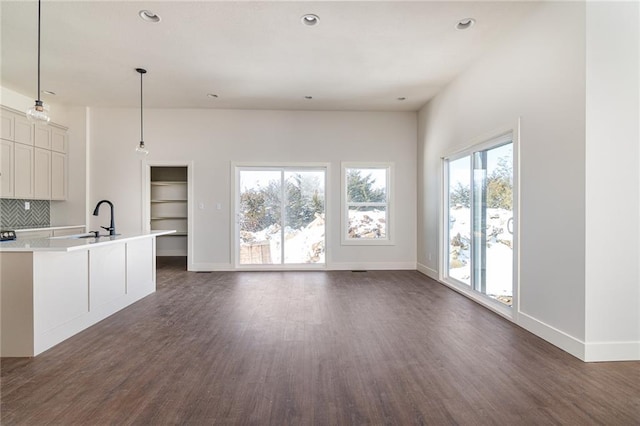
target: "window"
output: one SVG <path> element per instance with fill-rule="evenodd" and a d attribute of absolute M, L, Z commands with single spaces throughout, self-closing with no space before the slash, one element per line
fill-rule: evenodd
<path fill-rule="evenodd" d="M 393 169 L 391 163 L 342 163 L 343 217 L 342 244 L 372 245 L 381 244 L 392 244 L 392 199 L 391 182 Z"/>
<path fill-rule="evenodd" d="M 444 193 L 445 197 L 445 239 L 443 243 L 445 263 L 443 277 L 446 281 L 464 285 L 507 306 L 512 306 L 514 282 L 514 240 L 515 236 L 514 217 L 515 206 L 514 187 L 514 147 L 512 133 L 510 132 L 473 148 L 444 159 L 445 179 Z"/>
<path fill-rule="evenodd" d="M 236 167 L 236 216 L 237 266 L 261 265 L 261 269 L 268 265 L 274 267 L 286 265 L 308 265 L 325 266 L 325 190 L 326 167 Z"/>

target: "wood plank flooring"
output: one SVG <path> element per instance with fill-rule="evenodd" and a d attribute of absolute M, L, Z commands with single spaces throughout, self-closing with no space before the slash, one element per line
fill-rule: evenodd
<path fill-rule="evenodd" d="M 221 424 L 256 425 L 413 425 L 504 425 L 571 424 L 640 425 L 640 363 L 584 363 L 415 271 L 188 273 L 176 258 L 158 262 L 158 292 L 33 359 L 3 359 L 1 363 L 1 424 L 6 425 L 104 425 Z"/>

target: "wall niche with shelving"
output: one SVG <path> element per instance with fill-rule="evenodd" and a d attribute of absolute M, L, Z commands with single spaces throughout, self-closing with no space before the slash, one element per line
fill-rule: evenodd
<path fill-rule="evenodd" d="M 176 233 L 157 237 L 156 256 L 187 256 L 188 252 L 187 236 L 188 222 L 188 179 L 187 167 L 175 166 L 150 166 L 150 230 L 176 230 Z"/>

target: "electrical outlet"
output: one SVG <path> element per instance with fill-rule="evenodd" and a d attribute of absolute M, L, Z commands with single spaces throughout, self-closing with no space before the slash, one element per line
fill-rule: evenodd
<path fill-rule="evenodd" d="M 216 203 L 216 208 L 217 210 L 221 210 L 222 208 L 222 207 L 221 203 Z"/>
<path fill-rule="evenodd" d="M 200 202 L 198 206 L 200 210 L 204 210 L 205 208 L 205 204 L 202 202 Z"/>
<path fill-rule="evenodd" d="M 428 256 L 428 260 L 431 261 L 432 259 L 432 253 L 429 253 Z"/>
<path fill-rule="evenodd" d="M 30 203 L 29 201 L 25 201 L 25 210 L 30 210 Z"/>

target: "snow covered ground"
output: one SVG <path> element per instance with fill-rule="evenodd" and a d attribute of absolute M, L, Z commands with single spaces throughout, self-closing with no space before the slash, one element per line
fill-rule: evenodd
<path fill-rule="evenodd" d="M 319 216 L 304 228 L 298 229 L 294 229 L 286 227 L 284 231 L 285 245 L 285 259 L 284 263 L 288 264 L 321 263 L 325 263 L 325 222 L 323 216 Z M 243 250 L 243 246 L 249 246 L 255 244 L 269 244 L 270 262 L 266 261 L 253 263 L 264 263 L 281 264 L 281 241 L 282 235 L 280 226 L 276 224 L 257 232 L 241 232 L 241 250 Z"/>
<path fill-rule="evenodd" d="M 487 209 L 487 231 L 486 272 L 487 294 L 495 298 L 512 296 L 513 252 L 512 248 L 513 244 L 512 234 L 507 229 L 508 222 L 512 215 L 511 211 L 503 209 Z M 465 283 L 470 285 L 470 234 L 471 222 L 470 209 L 465 207 L 450 209 L 450 231 L 449 275 Z"/>
<path fill-rule="evenodd" d="M 285 242 L 284 264 L 325 263 L 325 224 L 324 215 L 320 215 L 305 227 L 300 229 L 285 228 L 284 233 Z M 255 245 L 269 245 L 269 258 L 257 259 L 241 255 L 241 258 L 252 258 L 247 263 L 259 264 L 263 263 L 280 264 L 281 260 L 282 235 L 280 225 L 275 224 L 256 232 L 241 232 L 241 252 Z M 386 216 L 385 211 L 349 211 L 349 235 L 353 237 L 358 236 L 364 238 L 378 238 L 386 236 Z"/>

